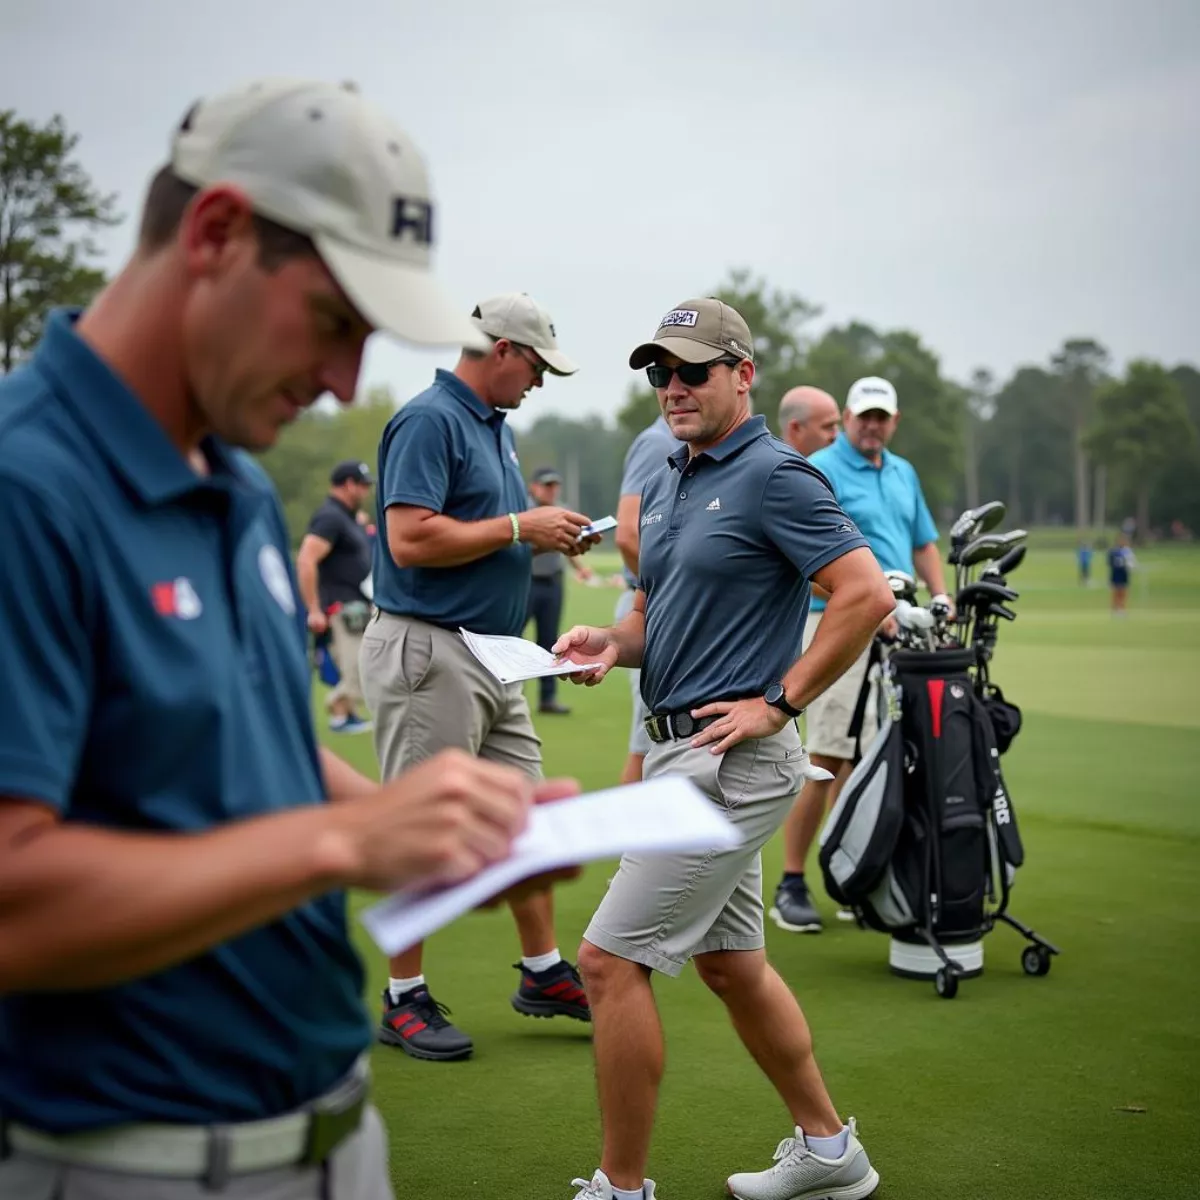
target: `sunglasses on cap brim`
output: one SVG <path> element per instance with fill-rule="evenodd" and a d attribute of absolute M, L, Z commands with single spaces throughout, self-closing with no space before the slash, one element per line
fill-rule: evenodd
<path fill-rule="evenodd" d="M 725 355 L 704 363 L 682 363 L 676 367 L 668 367 L 657 363 L 646 368 L 647 377 L 651 386 L 657 389 L 669 386 L 672 376 L 676 375 L 684 386 L 693 387 L 702 385 L 708 380 L 711 368 L 722 364 L 734 366 L 741 362 L 741 358 Z"/>

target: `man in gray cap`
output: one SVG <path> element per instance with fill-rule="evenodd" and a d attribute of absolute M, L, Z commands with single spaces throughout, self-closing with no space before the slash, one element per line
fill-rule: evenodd
<path fill-rule="evenodd" d="M 314 514 L 297 553 L 296 565 L 299 590 L 307 611 L 307 628 L 317 638 L 330 637 L 332 657 L 341 678 L 325 699 L 331 731 L 345 734 L 368 732 L 372 726 L 355 711 L 363 699 L 359 674 L 359 649 L 369 613 L 369 590 L 371 570 L 371 541 L 358 518 L 371 491 L 372 479 L 367 463 L 349 459 L 336 465 L 331 473 L 329 493 Z"/>
<path fill-rule="evenodd" d="M 9 634 L 4 681 L 15 696 L 0 727 L 0 1199 L 109 1196 L 129 1200 L 185 1200 L 199 1196 L 391 1200 L 383 1126 L 368 1100 L 367 1057 L 372 1030 L 361 1000 L 364 975 L 348 926 L 346 891 L 455 883 L 508 856 L 537 792 L 528 774 L 453 751 L 381 787 L 318 745 L 312 722 L 304 608 L 288 561 L 290 544 L 276 490 L 243 450 L 262 450 L 325 390 L 351 404 L 368 335 L 377 327 L 422 344 L 488 345 L 432 277 L 433 201 L 420 151 L 386 115 L 347 88 L 304 80 L 263 80 L 197 103 L 173 132 L 169 160 L 149 184 L 134 254 L 85 312 L 54 313 L 30 362 L 0 381 L 0 622 Z"/>
<path fill-rule="evenodd" d="M 579 554 L 600 539 L 578 539 L 589 517 L 552 504 L 531 507 L 507 416 L 549 374 L 568 377 L 578 368 L 559 348 L 550 314 L 525 293 L 509 293 L 486 300 L 474 310 L 474 323 L 487 339 L 487 350 L 466 349 L 453 371 L 438 370 L 433 385 L 401 408 L 383 430 L 378 456 L 373 586 L 376 611 L 364 635 L 360 662 L 364 693 L 373 715 L 375 744 L 384 780 L 391 779 L 449 746 L 517 769 L 533 780 L 541 779 L 541 749 L 521 684 L 502 685 L 469 651 L 459 631 L 519 637 L 526 623 L 533 554 Z M 591 1020 L 587 1000 L 574 966 L 559 954 L 550 891 L 545 891 L 512 904 L 522 950 L 521 982 L 510 1003 L 521 1014 Z M 420 943 L 391 960 L 388 986 L 383 993 L 379 1039 L 413 1057 L 437 1061 L 462 1060 L 474 1052 L 471 1038 L 448 1021 L 422 975 L 423 948 Z"/>
<path fill-rule="evenodd" d="M 797 784 L 812 772 L 794 720 L 857 655 L 893 604 L 890 590 L 863 537 L 837 504 L 824 477 L 748 412 L 754 351 L 749 328 L 735 309 L 715 299 L 684 300 L 663 318 L 653 340 L 634 349 L 629 365 L 645 369 L 673 435 L 686 444 L 646 485 L 642 496 L 638 586 L 631 614 L 612 628 L 575 627 L 554 648 L 575 662 L 604 665 L 571 678 L 593 686 L 614 666 L 639 667 L 652 748 L 645 760 L 645 777 L 686 776 L 738 825 L 744 841 L 732 850 L 667 856 L 626 856 L 584 935 L 579 962 L 593 1008 L 594 1042 L 603 1139 L 600 1167 L 590 1179 L 576 1179 L 577 1200 L 642 1200 L 654 1194 L 645 1174 L 665 1051 L 650 975 L 678 976 L 688 961 L 727 1008 L 738 1035 L 786 1104 L 795 1127 L 766 1171 L 734 1174 L 727 1190 L 740 1200 L 863 1199 L 879 1184 L 851 1121 L 845 1125 L 832 1104 L 815 1061 L 808 1025 L 790 990 L 765 958 L 760 850 L 786 817 Z M 814 583 L 829 595 L 826 619 L 807 653 L 800 655 L 804 619 Z"/>
<path fill-rule="evenodd" d="M 592 578 L 592 572 L 577 555 L 568 557 L 558 552 L 533 554 L 528 617 L 534 624 L 535 642 L 548 651 L 558 639 L 565 597 L 564 578 L 566 563 L 570 565 L 577 578 L 585 582 Z M 556 506 L 559 502 L 562 478 L 553 467 L 539 467 L 531 476 L 529 491 L 533 506 Z M 539 680 L 539 713 L 550 715 L 568 715 L 571 709 L 557 700 L 558 676 L 547 676 Z"/>

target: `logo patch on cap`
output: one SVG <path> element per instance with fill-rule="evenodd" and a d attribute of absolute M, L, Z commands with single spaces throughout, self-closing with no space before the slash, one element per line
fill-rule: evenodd
<path fill-rule="evenodd" d="M 670 311 L 662 320 L 658 328 L 674 327 L 678 326 L 693 327 L 697 324 L 699 313 L 695 310 L 677 310 Z"/>

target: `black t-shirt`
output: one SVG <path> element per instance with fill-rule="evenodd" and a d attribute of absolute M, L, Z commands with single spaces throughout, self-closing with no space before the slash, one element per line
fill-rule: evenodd
<path fill-rule="evenodd" d="M 318 569 L 318 592 L 320 605 L 325 610 L 337 603 L 343 604 L 366 599 L 361 590 L 361 584 L 371 574 L 372 558 L 370 538 L 349 509 L 331 495 L 315 513 L 307 531 L 327 541 L 331 544 L 330 552 L 320 563 Z"/>

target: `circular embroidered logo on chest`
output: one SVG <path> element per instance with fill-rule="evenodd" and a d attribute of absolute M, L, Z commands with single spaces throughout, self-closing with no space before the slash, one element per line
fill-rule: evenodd
<path fill-rule="evenodd" d="M 282 556 L 274 545 L 264 544 L 258 552 L 258 565 L 263 582 L 272 596 L 288 616 L 296 614 L 296 601 L 287 569 Z"/>

